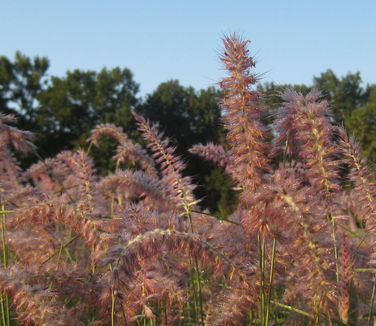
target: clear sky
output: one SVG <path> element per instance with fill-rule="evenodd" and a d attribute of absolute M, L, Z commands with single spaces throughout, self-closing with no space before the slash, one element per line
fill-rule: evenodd
<path fill-rule="evenodd" d="M 141 84 L 141 94 L 150 93 L 160 83 L 169 79 L 179 79 L 183 85 L 204 88 L 215 85 L 224 73 L 217 55 L 221 50 L 221 35 L 235 32 L 252 41 L 251 50 L 257 60 L 257 72 L 264 74 L 264 80 L 279 83 L 311 83 L 313 75 L 318 75 L 330 67 L 337 75 L 342 76 L 349 72 L 360 71 L 364 82 L 376 84 L 376 0 L 261 0 L 257 1 L 249 0 L 118 0 L 0 0 L 0 55 L 12 57 L 17 49 L 29 56 L 48 56 L 51 65 L 49 74 L 62 76 L 65 72 L 76 68 L 100 70 L 103 66 L 110 68 L 116 66 L 131 68 L 136 81 Z"/>

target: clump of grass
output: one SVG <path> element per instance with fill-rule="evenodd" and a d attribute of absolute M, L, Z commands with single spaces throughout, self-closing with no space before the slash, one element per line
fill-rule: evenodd
<path fill-rule="evenodd" d="M 11 126 L 16 121 L 13 116 L 0 114 L 0 165 L 1 239 L 0 295 L 1 326 L 20 325 L 214 325 L 374 325 L 375 278 L 376 187 L 359 147 L 343 128 L 332 124 L 329 102 L 321 100 L 319 92 L 313 91 L 305 96 L 290 90 L 281 94 L 283 104 L 273 127 L 266 124 L 268 112 L 261 93 L 253 89 L 258 79 L 253 58 L 249 55 L 248 42 L 232 34 L 224 38 L 224 52 L 221 59 L 229 75 L 219 83 L 223 90 L 223 122 L 227 132 L 227 148 L 212 143 L 195 145 L 190 151 L 220 165 L 232 178 L 240 195 L 237 208 L 230 216 L 220 220 L 199 208 L 200 199 L 194 197 L 192 179 L 184 174 L 185 162 L 156 127 L 135 112 L 134 116 L 147 145 L 146 149 L 130 140 L 120 127 L 109 124 L 98 125 L 91 133 L 88 150 L 65 151 L 52 158 L 42 160 L 23 172 L 13 155 L 14 151 L 34 151 L 30 134 Z M 118 144 L 114 157 L 116 170 L 104 177 L 99 176 L 89 155 L 90 146 L 99 146 L 101 136 L 111 136 Z"/>

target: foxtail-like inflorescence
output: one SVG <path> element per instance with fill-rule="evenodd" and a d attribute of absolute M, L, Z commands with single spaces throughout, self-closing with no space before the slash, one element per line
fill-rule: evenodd
<path fill-rule="evenodd" d="M 65 151 L 39 162 L 24 170 L 18 164 L 15 153 L 32 151 L 31 134 L 13 127 L 16 117 L 0 114 L 0 326 L 31 325 L 133 325 L 138 326 L 177 325 L 235 326 L 240 325 L 373 325 L 375 318 L 376 255 L 375 251 L 376 215 L 376 186 L 358 144 L 344 129 L 333 124 L 329 104 L 315 90 L 305 95 L 287 89 L 281 96 L 283 102 L 273 126 L 267 123 L 268 114 L 263 94 L 254 89 L 259 77 L 254 72 L 255 62 L 248 49 L 249 42 L 231 35 L 224 37 L 224 50 L 221 60 L 229 74 L 219 83 L 225 93 L 221 103 L 227 136 L 223 144 L 197 144 L 189 151 L 219 165 L 233 180 L 239 195 L 237 207 L 229 216 L 219 219 L 200 205 L 192 179 L 186 175 L 186 163 L 155 125 L 134 112 L 134 116 L 147 148 L 135 143 L 121 128 L 111 124 L 100 124 L 90 133 L 88 150 Z M 117 165 L 106 175 L 100 177 L 90 156 L 91 146 L 101 146 L 101 137 L 111 137 L 118 145 L 112 158 Z"/>

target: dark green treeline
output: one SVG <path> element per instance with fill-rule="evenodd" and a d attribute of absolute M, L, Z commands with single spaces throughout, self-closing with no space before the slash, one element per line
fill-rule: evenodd
<path fill-rule="evenodd" d="M 131 114 L 133 109 L 157 124 L 184 158 L 187 163 L 186 174 L 192 176 L 198 185 L 197 194 L 202 200 L 202 206 L 221 216 L 225 216 L 230 212 L 235 200 L 231 181 L 221 169 L 187 152 L 193 144 L 211 142 L 224 144 L 224 131 L 221 125 L 221 110 L 218 104 L 222 95 L 219 89 L 212 87 L 200 90 L 180 85 L 177 80 L 170 80 L 159 85 L 155 91 L 143 98 L 139 97 L 139 84 L 134 80 L 132 72 L 128 69 L 119 67 L 97 71 L 85 71 L 77 69 L 66 73 L 62 78 L 48 75 L 49 59 L 41 57 L 31 58 L 17 52 L 14 58 L 0 57 L 0 112 L 17 114 L 19 128 L 34 132 L 39 155 L 44 158 L 50 157 L 65 149 L 87 148 L 86 139 L 91 129 L 99 123 L 113 123 L 123 128 L 131 139 L 141 141 Z M 354 134 L 363 146 L 364 154 L 372 163 L 376 163 L 376 85 L 363 85 L 360 73 L 349 73 L 345 76 L 339 78 L 331 69 L 314 78 L 311 85 L 276 85 L 272 83 L 261 83 L 258 88 L 266 94 L 265 101 L 269 112 L 268 121 L 272 122 L 281 100 L 278 94 L 289 86 L 306 94 L 313 86 L 321 90 L 324 98 L 330 100 L 336 123 L 343 123 L 350 133 Z M 104 140 L 99 149 L 92 150 L 97 168 L 102 174 L 114 168 L 109 159 L 114 148 L 113 142 Z M 22 165 L 27 166 L 39 159 L 36 154 L 20 158 Z"/>

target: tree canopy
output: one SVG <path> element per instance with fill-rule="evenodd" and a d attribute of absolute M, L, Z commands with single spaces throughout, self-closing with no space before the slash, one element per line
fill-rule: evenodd
<path fill-rule="evenodd" d="M 138 133 L 131 113 L 134 110 L 158 125 L 159 130 L 165 133 L 177 148 L 177 152 L 189 163 L 185 173 L 194 177 L 195 182 L 200 185 L 196 191 L 199 197 L 203 198 L 202 205 L 219 214 L 226 215 L 234 200 L 231 181 L 222 169 L 189 153 L 188 149 L 195 144 L 212 142 L 226 146 L 224 142 L 224 131 L 221 121 L 222 112 L 219 103 L 222 96 L 221 91 L 213 87 L 199 90 L 181 85 L 178 80 L 170 80 L 162 83 L 143 99 L 139 95 L 139 84 L 134 80 L 132 72 L 126 68 L 104 68 L 99 71 L 87 71 L 76 69 L 68 72 L 63 76 L 52 76 L 48 74 L 49 60 L 44 57 L 31 58 L 16 51 L 13 60 L 4 56 L 0 57 L 0 112 L 17 114 L 20 128 L 35 132 L 35 143 L 41 156 L 46 158 L 54 155 L 64 149 L 70 149 L 87 146 L 85 142 L 90 130 L 100 123 L 113 123 L 123 128 L 130 138 L 137 139 Z M 313 87 L 318 88 L 331 105 L 336 123 L 344 123 L 348 130 L 355 135 L 361 144 L 365 155 L 372 161 L 376 163 L 376 85 L 363 86 L 360 73 L 349 73 L 340 78 L 330 69 L 314 77 L 311 85 L 277 85 L 273 83 L 259 83 L 258 88 L 264 95 L 264 102 L 270 113 L 267 119 L 273 121 L 277 109 L 281 104 L 280 93 L 287 88 L 292 88 L 304 94 L 308 93 Z M 112 142 L 104 140 L 99 149 L 92 149 L 97 168 L 104 172 L 115 167 L 107 160 L 115 146 Z M 30 164 L 36 157 L 21 157 L 25 165 Z"/>

